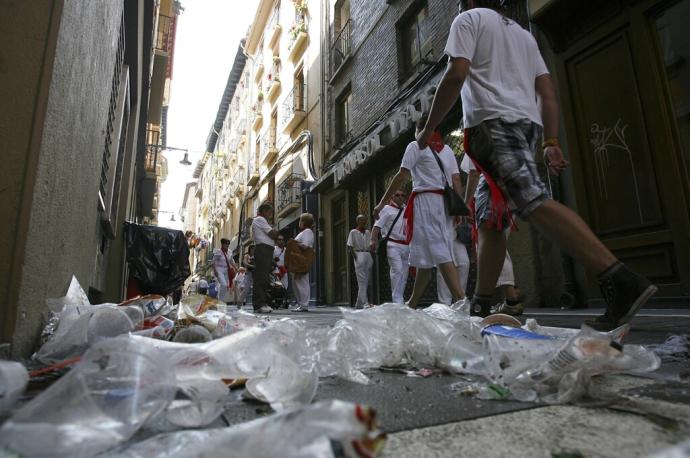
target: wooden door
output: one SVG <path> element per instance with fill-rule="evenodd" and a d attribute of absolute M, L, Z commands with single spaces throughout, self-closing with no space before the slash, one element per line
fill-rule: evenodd
<path fill-rule="evenodd" d="M 657 31 L 659 18 L 669 6 L 669 2 L 649 1 L 625 7 L 608 21 L 571 45 L 560 55 L 558 74 L 569 150 L 573 164 L 578 211 L 588 222 L 594 231 L 619 258 L 660 286 L 659 296 L 687 296 L 690 291 L 690 253 L 687 197 L 688 186 L 677 122 L 668 89 L 668 79 Z M 593 280 L 588 286 L 589 295 L 598 295 Z M 670 5 L 688 4 L 690 0 L 683 0 Z M 577 30 L 577 24 L 570 24 L 570 29 Z"/>

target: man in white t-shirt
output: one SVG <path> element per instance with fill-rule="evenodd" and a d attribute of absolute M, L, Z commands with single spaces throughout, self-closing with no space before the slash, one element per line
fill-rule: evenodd
<path fill-rule="evenodd" d="M 366 227 L 367 220 L 366 216 L 359 214 L 356 219 L 356 228 L 352 229 L 348 235 L 347 244 L 348 250 L 353 258 L 358 287 L 358 293 L 355 308 L 361 309 L 369 305 L 368 294 L 368 286 L 373 264 L 373 260 L 370 248 L 370 244 L 371 236 L 370 232 Z"/>
<path fill-rule="evenodd" d="M 309 272 L 299 273 L 293 271 L 292 276 L 293 289 L 297 305 L 292 311 L 297 312 L 307 312 L 310 298 L 310 287 Z M 313 249 L 314 245 L 314 234 L 312 229 L 314 224 L 314 218 L 312 214 L 308 213 L 303 213 L 300 217 L 299 223 L 300 233 L 294 238 L 301 250 Z"/>
<path fill-rule="evenodd" d="M 492 293 L 504 261 L 506 246 L 503 230 L 510 211 L 529 221 L 557 243 L 565 251 L 582 262 L 597 275 L 607 306 L 606 313 L 587 323 L 599 330 L 609 330 L 629 322 L 639 309 L 657 289 L 645 278 L 633 272 L 613 255 L 574 211 L 551 199 L 545 185 L 540 180 L 534 158 L 536 149 L 543 136 L 544 155 L 552 173 L 560 173 L 568 164 L 560 148 L 558 138 L 559 109 L 554 86 L 536 42 L 530 33 L 499 12 L 505 0 L 461 0 L 461 12 L 451 26 L 445 52 L 449 57 L 448 67 L 437 89 L 426 126 L 416 137 L 420 147 L 426 146 L 436 128 L 456 102 L 458 95 L 462 97 L 466 150 L 488 182 L 493 216 L 493 220 L 479 227 L 478 278 L 475 296 L 472 300 L 472 313 L 485 316 L 490 310 Z"/>
<path fill-rule="evenodd" d="M 255 244 L 254 251 L 253 292 L 252 303 L 255 312 L 266 313 L 271 313 L 272 309 L 268 304 L 270 281 L 270 276 L 273 266 L 273 257 L 275 240 L 280 233 L 270 225 L 268 221 L 272 219 L 274 211 L 273 206 L 269 203 L 264 203 L 259 206 L 257 215 L 252 222 L 252 236 Z"/>
<path fill-rule="evenodd" d="M 221 240 L 221 247 L 213 251 L 213 266 L 216 277 L 218 281 L 218 299 L 224 302 L 228 302 L 233 278 L 236 271 L 236 266 L 232 258 L 232 254 L 229 250 L 230 240 L 223 238 Z"/>
<path fill-rule="evenodd" d="M 371 239 L 370 248 L 372 252 L 376 251 L 379 238 L 388 236 L 388 241 L 386 245 L 386 254 L 390 271 L 392 302 L 404 304 L 404 292 L 409 270 L 409 246 L 405 242 L 403 213 L 406 196 L 402 189 L 398 189 L 393 195 L 392 199 L 381 211 L 371 233 Z"/>

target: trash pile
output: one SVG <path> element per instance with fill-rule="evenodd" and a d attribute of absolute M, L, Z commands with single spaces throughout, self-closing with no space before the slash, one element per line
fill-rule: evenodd
<path fill-rule="evenodd" d="M 69 372 L 17 411 L 0 429 L 0 445 L 26 455 L 94 455 L 105 452 L 113 456 L 208 456 L 221 449 L 234 451 L 237 456 L 336 456 L 333 446 L 346 456 L 375 456 L 383 445 L 383 437 L 375 425 L 373 413 L 357 405 L 336 401 L 313 403 L 320 377 L 335 376 L 363 384 L 369 383 L 368 371 L 384 367 L 435 367 L 452 373 L 481 375 L 489 382 L 476 387 L 477 396 L 565 404 L 586 394 L 592 376 L 607 373 L 643 373 L 659 368 L 660 358 L 640 345 L 621 345 L 627 326 L 606 334 L 584 327 L 580 330 L 545 327 L 530 319 L 524 327 L 512 317 L 497 314 L 484 319 L 471 317 L 464 303 L 455 309 L 438 303 L 420 312 L 395 303 L 362 310 L 342 309 L 342 318 L 331 327 L 309 327 L 304 321 L 292 319 L 271 320 L 238 310 L 228 310 L 224 303 L 202 295 L 189 295 L 177 306 L 172 306 L 159 296 L 145 296 L 120 304 L 90 305 L 75 279 L 65 297 L 48 303 L 53 314 L 44 333 L 45 342 L 33 357 L 45 365 L 60 364 L 67 360 L 79 360 Z M 214 428 L 214 422 L 223 414 L 232 387 L 245 383 L 247 396 L 270 405 L 278 414 L 234 427 Z"/>

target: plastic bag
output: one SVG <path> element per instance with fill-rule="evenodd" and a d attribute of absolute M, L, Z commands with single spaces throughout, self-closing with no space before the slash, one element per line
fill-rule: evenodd
<path fill-rule="evenodd" d="M 139 288 L 146 294 L 153 293 L 165 295 L 178 289 L 191 274 L 189 263 L 189 247 L 183 231 L 169 229 L 161 227 L 126 223 L 125 229 L 127 260 L 131 277 L 135 278 L 139 284 Z"/>
<path fill-rule="evenodd" d="M 284 457 L 323 458 L 339 456 L 376 456 L 383 450 L 385 438 L 377 428 L 373 411 L 355 404 L 333 400 L 320 402 L 298 409 L 288 411 L 235 426 L 201 431 L 185 431 L 163 434 L 130 446 L 121 452 L 107 455 L 113 457 L 132 457 L 173 456 L 196 457 L 214 456 L 249 457 Z"/>
<path fill-rule="evenodd" d="M 22 394 L 26 388 L 29 379 L 29 375 L 26 369 L 21 363 L 10 361 L 0 361 L 0 414 L 11 409 Z"/>

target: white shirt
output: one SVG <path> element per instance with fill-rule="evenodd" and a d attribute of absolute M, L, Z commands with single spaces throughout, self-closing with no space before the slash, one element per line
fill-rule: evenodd
<path fill-rule="evenodd" d="M 224 253 L 221 248 L 214 250 L 213 255 L 213 263 L 216 270 L 221 270 L 225 271 L 228 270 L 228 265 L 233 266 L 233 261 L 229 252 L 226 252 L 224 257 Z M 226 257 L 227 255 L 227 263 L 226 261 Z"/>
<path fill-rule="evenodd" d="M 279 260 L 275 263 L 279 266 L 284 266 L 285 251 L 285 247 L 282 248 L 277 246 L 274 249 L 273 257 L 278 259 Z"/>
<path fill-rule="evenodd" d="M 472 171 L 476 170 L 476 168 L 473 162 L 466 153 L 464 155 L 460 165 L 460 169 L 464 172 L 468 174 Z"/>
<path fill-rule="evenodd" d="M 256 245 L 257 244 L 264 244 L 272 246 L 275 246 L 275 241 L 267 234 L 273 229 L 267 221 L 263 216 L 256 216 L 252 222 L 252 237 Z"/>
<path fill-rule="evenodd" d="M 438 155 L 443 165 L 445 172 L 445 181 L 438 163 L 433 156 L 434 152 L 428 147 L 420 151 L 416 140 L 408 144 L 408 145 L 402 160 L 401 167 L 409 170 L 412 174 L 413 188 L 414 192 L 444 189 L 446 182 L 452 187 L 452 176 L 459 173 L 457 162 L 451 149 L 446 144 Z"/>
<path fill-rule="evenodd" d="M 305 228 L 295 237 L 295 241 L 307 246 L 313 248 L 314 244 L 314 235 L 313 231 L 309 228 Z"/>
<path fill-rule="evenodd" d="M 371 236 L 370 232 L 367 228 L 363 233 L 356 229 L 352 229 L 348 235 L 347 244 L 348 247 L 352 247 L 356 252 L 365 251 L 369 251 L 370 246 Z"/>
<path fill-rule="evenodd" d="M 400 209 L 392 205 L 388 204 L 380 211 L 379 218 L 374 225 L 374 227 L 378 227 L 381 231 L 381 237 L 385 237 L 390 229 L 391 225 L 398 215 Z M 405 236 L 403 233 L 404 224 L 403 223 L 404 218 L 402 213 L 400 214 L 390 234 L 390 238 L 397 240 L 405 240 Z"/>
<path fill-rule="evenodd" d="M 536 101 L 535 78 L 549 73 L 533 36 L 518 24 L 490 9 L 482 8 L 474 8 L 456 17 L 451 27 L 445 51 L 450 57 L 467 59 L 471 62 L 470 71 L 461 92 L 465 128 L 473 127 L 488 119 L 501 119 L 507 122 L 515 122 L 522 119 L 528 119 L 535 123 L 543 125 Z"/>
<path fill-rule="evenodd" d="M 208 282 L 204 279 L 203 279 L 198 282 L 198 288 L 208 288 L 209 286 Z"/>

